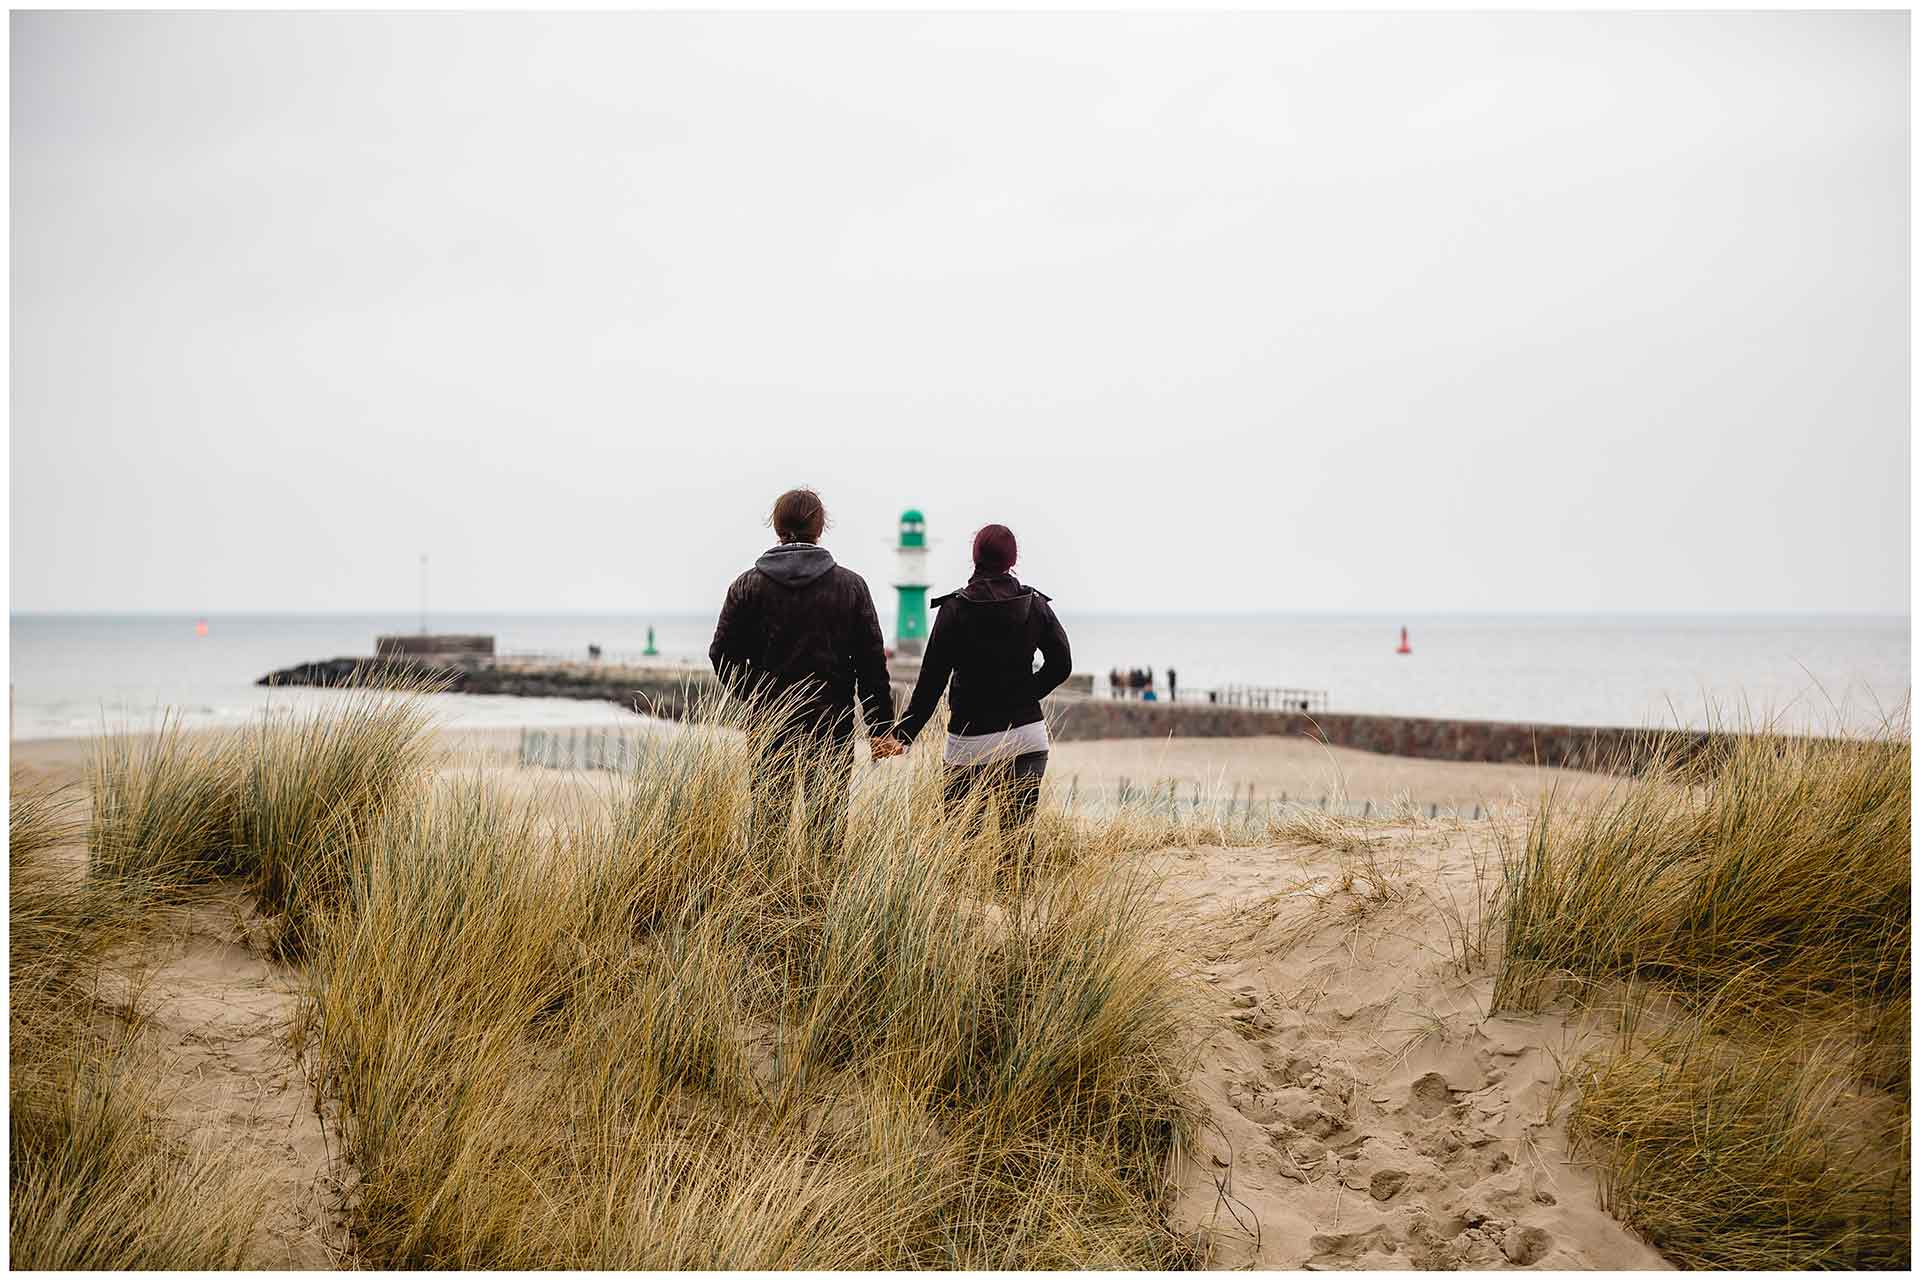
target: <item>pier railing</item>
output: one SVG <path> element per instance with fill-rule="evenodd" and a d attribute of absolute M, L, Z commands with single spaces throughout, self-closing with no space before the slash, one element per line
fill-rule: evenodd
<path fill-rule="evenodd" d="M 1237 707 L 1258 710 L 1317 713 L 1328 711 L 1327 691 L 1307 688 L 1236 685 L 1195 688 L 1179 685 L 1171 693 L 1157 684 L 1154 688 L 1155 701 Z M 1129 700 L 1140 700 L 1143 690 L 1109 686 L 1094 695 Z"/>

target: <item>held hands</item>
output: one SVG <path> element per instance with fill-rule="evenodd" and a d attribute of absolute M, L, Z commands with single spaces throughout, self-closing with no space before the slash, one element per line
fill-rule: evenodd
<path fill-rule="evenodd" d="M 908 749 L 906 744 L 889 734 L 871 739 L 871 759 L 875 761 L 904 754 Z"/>

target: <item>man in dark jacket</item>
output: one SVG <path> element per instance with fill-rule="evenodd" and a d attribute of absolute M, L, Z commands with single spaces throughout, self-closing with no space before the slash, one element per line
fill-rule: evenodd
<path fill-rule="evenodd" d="M 837 842 L 848 799 L 857 702 L 872 734 L 881 735 L 892 724 L 894 708 L 881 631 L 871 594 L 863 578 L 838 564 L 818 542 L 827 521 L 824 507 L 814 490 L 790 490 L 777 500 L 769 519 L 780 542 L 730 585 L 708 654 L 715 670 L 731 693 L 775 708 L 780 718 L 755 777 L 755 826 L 779 832 L 787 825 L 796 775 L 800 776 L 810 831 L 828 846 Z"/>

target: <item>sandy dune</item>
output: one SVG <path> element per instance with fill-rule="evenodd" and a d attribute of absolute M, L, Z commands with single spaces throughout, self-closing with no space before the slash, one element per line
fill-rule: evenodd
<path fill-rule="evenodd" d="M 1488 1018 L 1491 975 L 1472 955 L 1478 893 L 1497 876 L 1489 823 L 1350 824 L 1373 845 L 1345 852 L 1282 840 L 1269 848 L 1174 851 L 1153 857 L 1166 875 L 1162 899 L 1193 973 L 1197 1020 L 1207 1031 L 1195 1051 L 1194 1088 L 1210 1119 L 1181 1161 L 1176 1225 L 1200 1235 L 1216 1268 L 1652 1268 L 1663 1260 L 1601 1211 L 1592 1177 L 1566 1158 L 1561 1065 L 1582 1051 L 1582 1031 L 1558 1017 Z M 263 1266 L 326 1268 L 344 1239 L 336 1218 L 342 1169 L 292 1045 L 299 976 L 267 959 L 240 895 L 210 895 L 166 947 L 145 957 L 138 976 L 153 1042 L 167 1067 L 167 1115 L 191 1141 L 229 1152 L 256 1175 L 270 1208 L 255 1249 Z M 1350 793 L 1510 801 L 1535 795 L 1544 776 L 1578 792 L 1608 783 L 1595 776 L 1376 757 L 1273 739 L 1066 744 L 1056 750 L 1055 769 L 1088 778 L 1235 778 L 1275 789 L 1333 766 L 1345 773 Z M 557 804 L 607 783 L 606 774 L 512 768 L 517 733 L 448 735 L 458 771 L 484 765 Z M 85 759 L 83 743 L 16 743 L 15 762 L 31 779 L 77 781 Z"/>
<path fill-rule="evenodd" d="M 1417 824 L 1376 831 L 1382 844 L 1371 852 L 1389 888 L 1378 894 L 1364 877 L 1342 890 L 1347 871 L 1366 856 L 1291 844 L 1252 850 L 1205 849 L 1167 857 L 1166 904 L 1193 931 L 1195 976 L 1205 995 L 1208 1036 L 1198 1048 L 1194 1084 L 1211 1120 L 1184 1170 L 1177 1220 L 1204 1233 L 1216 1268 L 1660 1268 L 1664 1260 L 1601 1211 L 1592 1177 L 1567 1159 L 1561 1066 L 1582 1050 L 1582 1032 L 1559 1017 L 1489 1018 L 1491 976 L 1479 965 L 1462 974 L 1459 929 L 1474 927 L 1475 853 L 1490 854 L 1488 827 Z"/>

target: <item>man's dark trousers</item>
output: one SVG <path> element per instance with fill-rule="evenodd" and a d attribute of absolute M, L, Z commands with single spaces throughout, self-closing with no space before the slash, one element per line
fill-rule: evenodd
<path fill-rule="evenodd" d="M 796 789 L 799 793 L 808 844 L 823 852 L 837 849 L 844 835 L 854 757 L 852 713 L 823 725 L 801 723 L 776 735 L 754 769 L 752 783 L 753 806 L 749 838 L 757 845 L 783 840 L 791 822 Z"/>

